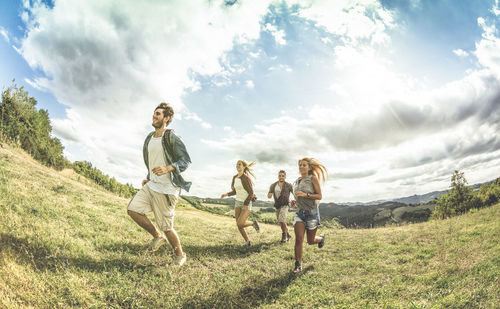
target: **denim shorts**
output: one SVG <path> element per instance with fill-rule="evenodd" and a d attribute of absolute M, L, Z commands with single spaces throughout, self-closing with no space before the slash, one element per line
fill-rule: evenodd
<path fill-rule="evenodd" d="M 313 230 L 320 226 L 320 218 L 319 209 L 315 208 L 311 210 L 305 210 L 299 209 L 296 213 L 293 224 L 295 225 L 298 221 L 304 223 L 307 230 Z"/>
<path fill-rule="evenodd" d="M 245 205 L 244 206 L 244 202 L 236 200 L 235 201 L 235 206 L 233 207 L 237 208 L 241 208 L 242 208 L 242 210 Z M 252 207 L 252 202 L 250 201 L 248 205 L 248 210 L 251 211 Z"/>

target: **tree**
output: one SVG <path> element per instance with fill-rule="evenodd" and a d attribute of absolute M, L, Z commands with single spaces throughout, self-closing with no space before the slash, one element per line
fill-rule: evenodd
<path fill-rule="evenodd" d="M 488 184 L 484 184 L 480 187 L 478 192 L 478 196 L 484 206 L 487 206 L 495 204 L 499 202 L 500 200 L 500 178 L 495 181 L 495 182 Z"/>
<path fill-rule="evenodd" d="M 455 171 L 451 178 L 451 189 L 437 200 L 435 209 L 432 217 L 442 219 L 458 214 L 466 212 L 473 208 L 479 208 L 481 205 L 479 198 L 475 194 L 473 188 L 467 186 L 467 181 L 464 176 L 464 173 L 457 170 Z"/>
<path fill-rule="evenodd" d="M 18 145 L 27 152 L 35 159 L 48 166 L 54 167 L 59 170 L 72 164 L 63 157 L 63 147 L 59 139 L 51 137 L 52 129 L 48 113 L 46 110 L 36 110 L 37 101 L 26 92 L 23 87 L 18 88 L 15 84 L 5 90 L 2 94 L 2 100 L 0 103 L 0 137 L 10 143 Z"/>

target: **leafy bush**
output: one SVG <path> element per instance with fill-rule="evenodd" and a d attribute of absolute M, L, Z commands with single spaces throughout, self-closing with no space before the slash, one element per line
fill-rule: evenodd
<path fill-rule="evenodd" d="M 51 137 L 52 129 L 47 110 L 36 110 L 37 101 L 26 92 L 23 88 L 13 85 L 5 90 L 2 94 L 2 99 L 0 103 L 0 134 L 1 138 L 9 143 L 17 145 L 30 154 L 36 160 L 46 165 L 54 168 L 60 170 L 72 164 L 63 156 L 63 147 L 59 139 L 55 137 Z"/>
<path fill-rule="evenodd" d="M 108 190 L 121 196 L 129 198 L 135 195 L 138 190 L 134 188 L 131 184 L 124 185 L 120 183 L 113 177 L 110 178 L 109 176 L 104 174 L 98 169 L 92 166 L 91 162 L 83 161 L 75 161 L 72 166 L 76 173 L 80 174 L 89 179 Z"/>
<path fill-rule="evenodd" d="M 435 202 L 436 206 L 432 216 L 433 218 L 442 219 L 468 212 L 473 209 L 481 208 L 495 204 L 500 200 L 500 178 L 490 184 L 483 184 L 476 193 L 472 187 L 467 186 L 467 181 L 464 176 L 464 173 L 456 170 L 452 176 L 451 181 L 451 188 L 447 193 L 440 196 Z"/>
<path fill-rule="evenodd" d="M 483 205 L 492 205 L 498 203 L 500 200 L 500 179 L 499 177 L 495 183 L 487 184 L 485 184 L 481 186 L 478 192 L 478 197 Z"/>

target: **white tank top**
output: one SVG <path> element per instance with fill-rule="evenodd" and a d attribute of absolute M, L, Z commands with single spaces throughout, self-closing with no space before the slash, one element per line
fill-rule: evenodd
<path fill-rule="evenodd" d="M 244 188 L 242 184 L 241 179 L 236 177 L 234 183 L 234 187 L 236 191 L 236 200 L 239 201 L 244 202 L 248 196 L 248 193 Z"/>

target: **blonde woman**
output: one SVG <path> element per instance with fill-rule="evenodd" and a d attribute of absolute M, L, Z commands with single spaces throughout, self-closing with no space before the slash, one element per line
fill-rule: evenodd
<path fill-rule="evenodd" d="M 293 193 L 296 201 L 292 201 L 292 206 L 298 209 L 294 219 L 295 245 L 295 265 L 294 272 L 298 272 L 302 271 L 302 264 L 303 242 L 305 234 L 307 234 L 307 242 L 309 245 L 318 244 L 319 249 L 323 247 L 325 242 L 325 235 L 316 236 L 317 229 L 320 225 L 319 202 L 322 198 L 320 182 L 324 182 L 328 175 L 325 166 L 315 159 L 306 157 L 298 161 L 300 176 L 293 185 Z"/>
<path fill-rule="evenodd" d="M 236 165 L 237 173 L 232 179 L 231 187 L 232 191 L 222 194 L 220 198 L 236 195 L 235 208 L 235 217 L 238 229 L 246 242 L 241 246 L 250 246 L 251 243 L 245 230 L 246 227 L 253 226 L 257 232 L 260 232 L 260 228 L 259 224 L 256 220 L 252 222 L 247 220 L 252 207 L 252 201 L 256 200 L 253 190 L 253 183 L 250 176 L 255 177 L 251 168 L 256 162 L 249 163 L 244 160 L 239 160 Z"/>

